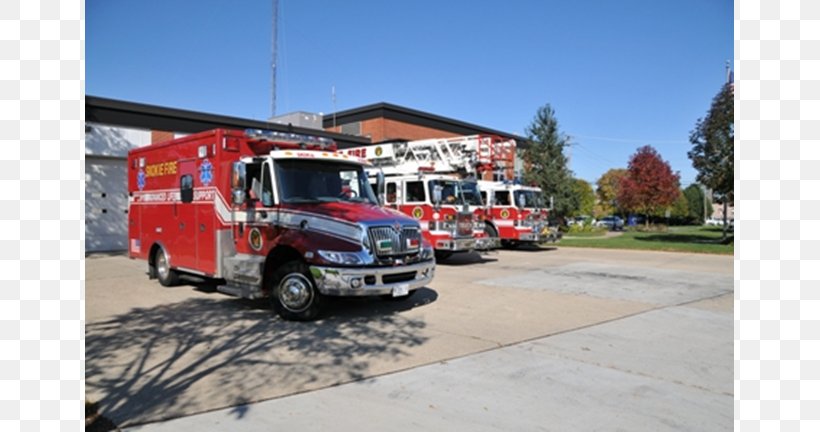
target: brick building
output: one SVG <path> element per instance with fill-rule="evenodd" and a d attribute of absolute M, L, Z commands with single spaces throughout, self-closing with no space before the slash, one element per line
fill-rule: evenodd
<path fill-rule="evenodd" d="M 345 134 L 369 138 L 375 144 L 389 141 L 416 140 L 435 138 L 448 138 L 467 135 L 495 135 L 505 139 L 514 139 L 520 149 L 525 143 L 525 138 L 505 132 L 433 114 L 388 103 L 382 102 L 361 107 L 324 115 L 322 124 L 325 130 Z M 506 178 L 513 178 L 521 169 L 520 158 L 516 158 L 516 166 L 505 173 Z M 485 180 L 492 180 L 492 173 L 485 173 Z"/>

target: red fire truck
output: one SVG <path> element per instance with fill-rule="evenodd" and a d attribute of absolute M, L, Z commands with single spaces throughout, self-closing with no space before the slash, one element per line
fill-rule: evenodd
<path fill-rule="evenodd" d="M 346 149 L 347 154 L 365 158 L 373 163 L 379 171 L 385 174 L 386 185 L 385 206 L 394 209 L 411 216 L 420 222 L 424 237 L 433 245 L 437 260 L 445 260 L 454 253 L 476 250 L 483 251 L 498 247 L 498 239 L 489 237 L 485 232 L 483 207 L 478 190 L 453 173 L 452 168 L 426 160 L 417 158 L 422 148 L 406 142 L 396 142 Z"/>
<path fill-rule="evenodd" d="M 561 235 L 547 224 L 547 212 L 540 188 L 524 186 L 502 181 L 476 181 L 475 177 L 481 178 L 485 172 L 491 172 L 497 178 L 506 178 L 508 172 L 513 170 L 516 145 L 514 140 L 492 135 L 472 135 L 449 138 L 431 139 L 383 144 L 347 150 L 353 154 L 367 158 L 377 166 L 411 173 L 424 170 L 460 179 L 459 188 L 464 194 L 464 201 L 478 222 L 474 225 L 485 233 L 482 240 L 494 247 L 499 243 L 504 246 L 512 247 L 525 243 L 542 243 L 559 239 Z M 392 176 L 387 179 L 388 196 L 387 203 L 398 207 L 403 212 L 413 215 L 414 206 L 407 206 L 406 199 L 407 191 L 402 189 L 402 184 L 391 186 Z M 398 189 L 399 200 L 395 204 L 389 197 L 391 187 Z M 411 176 L 400 179 L 402 183 L 413 180 Z M 435 239 L 431 238 L 431 242 L 436 245 Z M 425 212 L 422 217 L 428 217 Z M 425 220 L 421 219 L 424 227 Z"/>
<path fill-rule="evenodd" d="M 548 207 L 540 188 L 504 181 L 498 182 L 478 181 L 483 201 L 487 203 L 488 215 L 487 228 L 491 235 L 499 237 L 503 246 L 512 247 L 527 243 L 536 243 L 557 242 L 561 237 L 560 231 L 548 225 Z"/>
<path fill-rule="evenodd" d="M 176 285 L 181 275 L 194 275 L 222 280 L 219 291 L 246 298 L 270 298 L 274 310 L 285 320 L 311 320 L 318 316 L 325 296 L 356 296 L 381 295 L 404 298 L 433 279 L 435 265 L 433 248 L 423 240 L 419 222 L 398 212 L 380 207 L 366 176 L 367 160 L 336 152 L 335 143 L 324 138 L 257 130 L 243 131 L 216 129 L 133 150 L 128 154 L 129 220 L 129 257 L 148 260 L 149 275 L 165 286 Z"/>

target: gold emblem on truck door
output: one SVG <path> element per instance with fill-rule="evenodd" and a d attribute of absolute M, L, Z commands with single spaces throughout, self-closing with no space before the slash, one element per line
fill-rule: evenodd
<path fill-rule="evenodd" d="M 260 231 L 258 228 L 254 228 L 249 231 L 248 238 L 249 244 L 251 248 L 257 251 L 261 250 L 263 242 L 262 236 Z"/>

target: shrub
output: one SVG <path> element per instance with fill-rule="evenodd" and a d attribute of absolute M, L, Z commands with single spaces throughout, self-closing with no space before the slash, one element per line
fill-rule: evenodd
<path fill-rule="evenodd" d="M 569 226 L 565 232 L 568 234 L 576 234 L 585 233 L 583 234 L 599 233 L 603 234 L 608 230 L 604 227 L 597 227 L 590 224 L 575 224 L 570 226 Z"/>

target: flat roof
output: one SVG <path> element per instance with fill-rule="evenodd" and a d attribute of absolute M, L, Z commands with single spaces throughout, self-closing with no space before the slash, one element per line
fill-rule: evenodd
<path fill-rule="evenodd" d="M 241 129 L 262 129 L 326 137 L 334 140 L 339 148 L 357 147 L 372 144 L 368 138 L 276 123 L 173 108 L 85 95 L 85 121 L 115 126 L 186 133 L 194 133 L 218 128 Z"/>
<path fill-rule="evenodd" d="M 384 102 L 374 104 L 323 115 L 323 127 L 328 128 L 333 126 L 334 118 L 337 125 L 376 118 L 384 118 L 450 132 L 460 135 L 487 134 L 498 135 L 505 138 L 514 139 L 520 143 L 525 143 L 528 139 L 517 135 L 458 120 Z"/>

